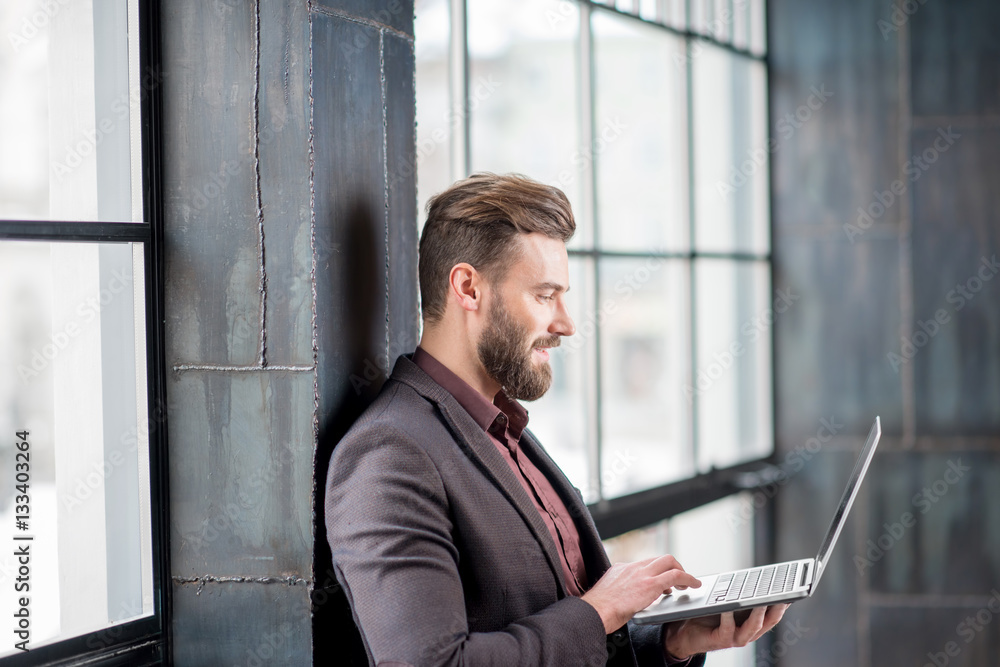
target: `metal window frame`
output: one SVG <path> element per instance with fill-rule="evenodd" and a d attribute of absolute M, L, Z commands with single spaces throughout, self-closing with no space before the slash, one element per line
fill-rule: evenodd
<path fill-rule="evenodd" d="M 163 199 L 161 177 L 161 92 L 158 84 L 141 90 L 140 109 L 142 164 L 143 223 L 0 220 L 0 240 L 72 241 L 77 242 L 143 242 L 145 277 L 147 384 L 147 411 L 149 443 L 151 528 L 153 568 L 153 614 L 145 618 L 114 625 L 83 635 L 32 648 L 27 652 L 0 659 L 1 667 L 80 664 L 109 666 L 171 664 L 170 631 L 171 591 L 168 534 L 169 521 L 168 472 L 166 436 L 167 425 L 164 329 Z M 159 29 L 160 0 L 139 0 L 139 30 L 140 72 L 160 72 L 161 48 Z"/>
<path fill-rule="evenodd" d="M 568 256 L 591 259 L 594 308 L 600 305 L 600 260 L 607 258 L 686 260 L 689 278 L 688 310 L 691 375 L 697 375 L 696 266 L 699 259 L 719 259 L 740 263 L 765 263 L 773 286 L 773 226 L 768 224 L 768 252 L 707 252 L 694 249 L 697 228 L 694 174 L 693 89 L 692 47 L 697 43 L 708 43 L 731 54 L 761 63 L 770 71 L 766 42 L 766 26 L 770 4 L 765 9 L 765 43 L 760 53 L 753 50 L 750 2 L 746 5 L 745 47 L 735 46 L 733 25 L 728 27 L 725 40 L 708 31 L 691 29 L 692 5 L 700 0 L 683 0 L 684 28 L 671 25 L 666 0 L 658 0 L 655 20 L 639 16 L 637 4 L 633 4 L 634 13 L 594 0 L 573 0 L 581 12 L 576 51 L 579 85 L 577 105 L 582 143 L 596 144 L 593 31 L 591 18 L 594 12 L 602 12 L 640 23 L 684 39 L 687 58 L 685 70 L 687 150 L 688 252 L 627 252 L 600 249 L 596 159 L 586 162 L 582 176 L 582 209 L 577 216 L 590 222 L 589 248 L 568 249 Z M 774 459 L 774 441 L 769 455 L 728 467 L 699 473 L 692 477 L 620 497 L 604 498 L 602 485 L 601 456 L 603 444 L 601 373 L 601 326 L 596 324 L 592 373 L 597 383 L 594 403 L 588 406 L 590 424 L 586 455 L 590 463 L 589 480 L 599 499 L 588 506 L 603 538 L 610 538 L 748 489 L 733 480 L 744 473 L 770 467 Z M 449 50 L 450 92 L 449 108 L 460 110 L 459 121 L 452 128 L 451 174 L 454 180 L 466 177 L 470 172 L 472 152 L 469 113 L 469 65 L 467 0 L 448 0 L 450 16 Z M 689 451 L 698 465 L 698 398 L 695 394 L 689 407 L 690 431 Z M 736 0 L 725 1 L 731 17 L 736 9 Z M 774 425 L 774 390 L 772 381 L 770 413 Z M 768 191 L 769 199 L 773 193 L 773 179 Z"/>

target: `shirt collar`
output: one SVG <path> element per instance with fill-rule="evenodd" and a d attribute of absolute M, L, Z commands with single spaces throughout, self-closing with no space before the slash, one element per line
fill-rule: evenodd
<path fill-rule="evenodd" d="M 449 392 L 481 428 L 488 433 L 496 431 L 502 436 L 505 428 L 516 443 L 520 436 L 528 421 L 528 411 L 515 400 L 508 397 L 502 389 L 496 394 L 492 403 L 483 395 L 430 354 L 418 346 L 412 357 L 413 362 L 443 388 Z"/>

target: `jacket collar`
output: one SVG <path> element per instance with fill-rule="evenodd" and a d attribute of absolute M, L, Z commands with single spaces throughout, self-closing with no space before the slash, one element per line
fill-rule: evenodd
<path fill-rule="evenodd" d="M 522 485 L 487 434 L 450 393 L 438 384 L 412 361 L 409 355 L 400 355 L 396 361 L 390 378 L 409 386 L 426 399 L 435 403 L 461 449 L 493 482 L 520 514 L 542 547 L 559 588 L 561 597 L 567 596 L 562 568 L 555 544 L 548 529 Z M 526 429 L 521 441 L 523 450 L 547 477 L 572 514 L 578 529 L 591 582 L 595 581 L 610 565 L 591 517 L 580 496 L 557 467 L 530 432 Z"/>

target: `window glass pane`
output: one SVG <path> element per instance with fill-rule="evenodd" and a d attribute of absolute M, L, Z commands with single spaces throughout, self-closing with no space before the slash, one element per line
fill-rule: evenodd
<path fill-rule="evenodd" d="M 750 50 L 757 55 L 764 55 L 766 52 L 766 0 L 748 0 L 750 7 Z"/>
<path fill-rule="evenodd" d="M 470 66 L 471 165 L 473 171 L 518 172 L 561 188 L 565 192 L 578 216 L 578 230 L 570 245 L 577 248 L 590 238 L 589 221 L 582 219 L 582 184 L 591 156 L 588 142 L 581 141 L 578 116 L 579 98 L 576 49 L 580 21 L 578 5 L 564 0 L 478 0 L 468 5 L 468 39 Z"/>
<path fill-rule="evenodd" d="M 732 30 L 732 14 L 730 10 L 730 6 L 731 0 L 713 0 L 711 30 L 714 37 L 719 41 L 726 42 L 731 40 Z"/>
<path fill-rule="evenodd" d="M 684 40 L 659 29 L 598 10 L 592 17 L 595 58 L 595 152 L 596 157 L 599 243 L 602 250 L 663 251 L 687 251 L 689 223 L 687 213 L 687 146 L 684 50 Z"/>
<path fill-rule="evenodd" d="M 594 457 L 596 450 L 596 421 L 594 411 L 587 408 L 596 402 L 596 372 L 594 367 L 596 356 L 596 319 L 594 304 L 594 278 L 593 259 L 578 257 L 570 257 L 570 290 L 567 294 L 568 308 L 578 330 L 574 335 L 562 339 L 560 347 L 551 351 L 551 363 L 553 370 L 553 385 L 542 398 L 527 406 L 530 412 L 529 427 L 574 485 L 582 491 L 586 502 L 594 502 L 598 499 L 597 470 Z"/>
<path fill-rule="evenodd" d="M 635 13 L 640 0 L 617 0 L 612 4 L 620 11 L 630 13 Z"/>
<path fill-rule="evenodd" d="M 686 29 L 686 8 L 687 0 L 665 0 L 667 6 L 669 19 L 667 23 L 681 30 Z"/>
<path fill-rule="evenodd" d="M 765 262 L 743 262 L 704 259 L 696 261 L 696 292 L 697 372 L 693 386 L 686 389 L 687 396 L 697 395 L 698 447 L 699 469 L 705 472 L 710 466 L 723 467 L 768 455 L 772 448 L 771 338 L 774 319 L 794 304 L 782 291 L 771 300 L 768 267 Z"/>
<path fill-rule="evenodd" d="M 652 259 L 601 259 L 599 269 L 600 299 L 603 320 L 600 337 L 602 442 L 602 482 L 605 497 L 619 496 L 691 476 L 693 472 L 688 404 L 681 391 L 688 382 L 689 372 L 687 303 L 688 299 L 687 262 Z"/>
<path fill-rule="evenodd" d="M 710 24 L 712 16 L 711 12 L 713 0 L 689 0 L 690 14 L 689 18 L 690 22 L 689 28 L 693 32 L 705 35 L 710 34 Z"/>
<path fill-rule="evenodd" d="M 139 103 L 141 85 L 155 85 L 155 79 L 142 81 L 138 69 L 138 1 L 76 0 L 69 2 L 6 2 L 0 5 L 0 32 L 6 35 L 9 47 L 0 52 L 0 140 L 4 153 L 18 158 L 0 162 L 0 219 L 106 221 L 142 221 Z"/>
<path fill-rule="evenodd" d="M 425 218 L 426 203 L 431 196 L 446 189 L 451 183 L 449 156 L 451 148 L 451 133 L 462 121 L 460 113 L 452 108 L 449 95 L 449 64 L 448 55 L 450 28 L 447 0 L 418 0 L 415 4 L 415 38 L 416 122 L 417 144 L 416 148 L 418 219 L 421 229 Z"/>
<path fill-rule="evenodd" d="M 669 549 L 686 570 L 697 576 L 750 567 L 754 566 L 753 551 L 753 509 L 748 493 L 727 497 L 678 515 L 668 521 Z M 712 667 L 751 667 L 754 663 L 755 643 L 744 647 L 713 653 L 711 661 Z"/>
<path fill-rule="evenodd" d="M 675 516 L 668 520 L 669 544 L 670 551 L 687 570 L 696 576 L 710 574 L 753 566 L 753 508 L 748 492 L 729 496 Z"/>
<path fill-rule="evenodd" d="M 631 562 L 671 553 L 689 573 L 700 576 L 753 566 L 753 507 L 747 493 L 727 497 L 644 528 L 603 541 L 611 562 Z M 751 667 L 754 663 L 754 644 L 742 648 L 716 652 L 711 657 L 712 667 Z"/>
<path fill-rule="evenodd" d="M 649 21 L 658 21 L 662 19 L 658 14 L 658 5 L 661 0 L 637 0 L 638 9 L 637 14 L 642 18 Z"/>
<path fill-rule="evenodd" d="M 733 0 L 732 5 L 732 43 L 736 48 L 747 49 L 748 45 L 749 16 L 750 4 L 749 0 Z"/>
<path fill-rule="evenodd" d="M 143 249 L 141 244 L 119 243 L 98 244 L 0 241 L 0 414 L 0 460 L 5 462 L 0 484 L 0 525 L 20 536 L 32 536 L 30 593 L 31 647 L 79 635 L 153 613 L 153 591 L 149 471 Z M 28 444 L 21 478 L 15 478 L 15 444 L 23 441 L 16 433 L 25 431 Z M 10 619 L 16 611 L 14 595 L 0 595 L 0 616 Z M 3 573 L 17 570 L 10 549 L 0 559 Z M 18 508 L 24 489 L 15 488 L 15 482 L 27 483 L 28 508 Z M 0 651 L 13 652 L 10 641 Z"/>
<path fill-rule="evenodd" d="M 705 42 L 699 42 L 697 56 L 693 60 L 693 117 L 696 208 L 695 247 L 701 252 L 743 252 L 766 253 L 769 246 L 768 171 L 769 157 L 767 135 L 765 70 L 763 64 L 731 53 Z"/>
<path fill-rule="evenodd" d="M 627 562 L 632 562 L 671 553 L 668 533 L 669 523 L 667 519 L 654 524 L 622 534 L 602 541 L 612 563 Z"/>

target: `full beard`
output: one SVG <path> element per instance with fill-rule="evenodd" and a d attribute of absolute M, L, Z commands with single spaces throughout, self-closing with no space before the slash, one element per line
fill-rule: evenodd
<path fill-rule="evenodd" d="M 488 374 L 502 386 L 508 397 L 518 400 L 533 401 L 544 395 L 552 384 L 552 368 L 546 361 L 536 368 L 532 361 L 532 351 L 537 347 L 554 347 L 559 345 L 559 337 L 541 338 L 531 345 L 526 344 L 529 337 L 527 328 L 519 323 L 511 316 L 502 299 L 497 298 L 492 305 L 486 328 L 477 345 L 478 356 Z"/>

